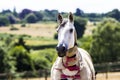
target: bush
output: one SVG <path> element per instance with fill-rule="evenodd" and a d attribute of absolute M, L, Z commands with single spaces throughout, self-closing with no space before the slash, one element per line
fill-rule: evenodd
<path fill-rule="evenodd" d="M 35 69 L 38 69 L 36 70 L 41 69 L 50 69 L 52 65 L 52 64 L 55 60 L 57 56 L 57 54 L 55 50 L 56 49 L 45 49 L 38 51 L 34 51 L 31 53 L 31 57 L 34 63 L 35 67 Z"/>
<path fill-rule="evenodd" d="M 26 27 L 26 25 L 27 24 L 23 23 L 22 22 L 21 27 Z"/>
<path fill-rule="evenodd" d="M 31 23 L 35 23 L 37 21 L 37 17 L 33 14 L 35 13 L 32 13 L 28 14 L 25 18 L 26 22 Z"/>
<path fill-rule="evenodd" d="M 41 21 L 43 19 L 43 15 L 39 12 L 35 11 L 33 12 L 37 18 L 37 21 Z"/>
<path fill-rule="evenodd" d="M 91 43 L 92 41 L 92 36 L 83 36 L 82 38 L 78 40 L 79 42 L 80 47 L 88 51 L 89 53 Z"/>
<path fill-rule="evenodd" d="M 15 24 L 17 21 L 16 17 L 12 14 L 7 14 L 6 16 L 8 17 L 10 24 Z"/>
<path fill-rule="evenodd" d="M 56 32 L 54 35 L 54 39 L 58 39 L 58 34 Z"/>
<path fill-rule="evenodd" d="M 75 19 L 74 23 L 77 34 L 77 38 L 81 38 L 83 36 L 85 29 L 85 25 L 86 27 L 87 21 L 84 19 L 79 17 L 75 17 Z"/>
<path fill-rule="evenodd" d="M 5 70 L 4 66 L 5 68 L 4 60 L 6 53 L 2 46 L 0 44 L 0 66 L 2 66 L 0 69 L 0 73 L 3 73 Z"/>
<path fill-rule="evenodd" d="M 8 26 L 10 24 L 9 20 L 6 16 L 0 15 L 0 26 Z"/>
<path fill-rule="evenodd" d="M 120 46 L 120 23 L 113 19 L 105 19 L 105 20 L 101 22 L 98 26 L 93 32 L 93 39 L 92 44 L 90 50 L 90 52 L 93 58 L 94 62 L 98 63 L 103 62 L 111 62 L 120 61 L 120 48 L 119 50 Z"/>
<path fill-rule="evenodd" d="M 26 16 L 27 15 L 33 12 L 29 9 L 23 9 L 21 13 L 19 13 L 19 15 L 20 19 L 24 19 Z"/>
<path fill-rule="evenodd" d="M 19 29 L 13 26 L 9 29 L 12 30 L 19 30 Z"/>
<path fill-rule="evenodd" d="M 14 58 L 14 60 L 16 63 L 16 65 L 15 65 L 17 69 L 17 71 L 20 71 L 18 72 L 28 70 L 32 70 L 32 62 L 29 54 L 26 49 L 22 46 L 16 46 L 14 47 L 9 51 L 9 55 Z"/>

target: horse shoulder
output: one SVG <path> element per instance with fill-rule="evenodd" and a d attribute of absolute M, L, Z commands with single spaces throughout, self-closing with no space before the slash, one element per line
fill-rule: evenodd
<path fill-rule="evenodd" d="M 81 71 L 81 75 L 82 73 L 81 77 L 82 75 L 83 77 L 84 78 L 86 78 L 84 76 L 86 75 L 86 74 L 90 76 L 91 76 L 92 73 L 94 77 L 95 72 L 92 60 L 90 54 L 85 50 L 81 48 L 78 48 L 80 55 L 82 56 L 83 68 Z M 88 80 L 88 79 L 82 79 L 84 80 Z M 91 77 L 86 77 L 88 78 L 89 78 Z"/>
<path fill-rule="evenodd" d="M 60 80 L 61 76 L 60 78 L 61 74 L 61 70 L 63 67 L 64 66 L 60 64 L 62 64 L 62 58 L 58 57 L 54 63 L 51 69 L 51 80 Z"/>

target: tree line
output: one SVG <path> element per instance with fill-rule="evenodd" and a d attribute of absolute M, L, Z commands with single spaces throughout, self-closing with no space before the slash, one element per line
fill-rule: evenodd
<path fill-rule="evenodd" d="M 13 11 L 12 11 L 8 9 L 9 10 L 4 10 L 0 12 L 0 26 L 6 26 L 10 24 L 21 23 L 34 23 L 42 21 L 56 21 L 56 17 L 59 12 L 58 10 L 52 10 L 44 9 L 46 10 L 35 11 L 28 9 L 24 9 L 20 12 L 18 13 L 16 10 L 16 8 L 14 8 Z M 106 13 L 86 13 L 82 10 L 78 8 L 77 8 L 75 13 L 73 14 L 76 16 L 78 16 L 89 19 L 91 21 L 99 21 L 104 17 L 110 17 L 114 18 L 119 21 L 120 21 L 120 11 L 117 9 L 115 9 Z M 65 12 L 61 12 L 62 14 L 66 14 Z"/>

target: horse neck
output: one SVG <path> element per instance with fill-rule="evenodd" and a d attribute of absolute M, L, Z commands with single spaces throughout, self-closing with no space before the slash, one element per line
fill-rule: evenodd
<path fill-rule="evenodd" d="M 67 57 L 71 57 L 75 55 L 76 55 L 76 54 L 78 50 L 76 45 L 74 45 L 74 47 L 69 49 L 67 52 L 67 56 L 66 54 Z"/>
<path fill-rule="evenodd" d="M 75 43 L 74 45 L 77 45 L 77 33 L 75 29 L 74 33 Z"/>
<path fill-rule="evenodd" d="M 76 55 L 78 52 L 77 46 L 73 46 L 75 47 L 71 48 L 67 51 L 67 55 L 64 57 L 63 58 L 63 64 L 66 66 L 71 66 L 76 65 L 77 61 L 77 59 Z"/>

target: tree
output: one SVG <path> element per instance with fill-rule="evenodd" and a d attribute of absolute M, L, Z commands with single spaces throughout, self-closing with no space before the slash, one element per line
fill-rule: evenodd
<path fill-rule="evenodd" d="M 27 15 L 30 13 L 31 13 L 33 12 L 29 9 L 23 9 L 21 13 L 19 15 L 20 19 L 24 19 L 26 16 Z"/>
<path fill-rule="evenodd" d="M 23 71 L 28 70 L 32 70 L 32 61 L 29 54 L 26 49 L 22 46 L 17 46 L 13 47 L 9 52 L 9 55 L 14 59 L 12 60 L 16 62 L 16 64 L 15 65 L 17 69 L 17 71 Z"/>
<path fill-rule="evenodd" d="M 6 16 L 0 15 L 0 26 L 6 26 L 10 24 L 8 23 L 10 23 L 8 18 Z"/>
<path fill-rule="evenodd" d="M 36 17 L 37 17 L 37 21 L 41 21 L 43 19 L 43 15 L 39 12 L 35 11 L 33 12 Z"/>
<path fill-rule="evenodd" d="M 77 7 L 75 14 L 77 16 L 83 16 L 84 12 L 78 8 Z"/>
<path fill-rule="evenodd" d="M 1 45 L 0 46 L 0 66 L 2 66 L 0 69 L 0 73 L 4 72 L 5 71 L 5 67 L 4 69 L 5 66 L 4 64 L 4 60 L 6 53 L 4 49 L 3 49 Z"/>
<path fill-rule="evenodd" d="M 2 13 L 3 14 L 13 13 L 10 11 L 12 10 L 6 9 L 8 10 L 3 10 Z"/>
<path fill-rule="evenodd" d="M 120 11 L 117 9 L 116 9 L 112 10 L 112 11 L 107 13 L 106 16 L 114 18 L 119 21 L 120 21 Z"/>
<path fill-rule="evenodd" d="M 16 7 L 14 7 L 13 11 L 13 15 L 16 17 L 18 17 L 18 14 L 16 10 Z"/>
<path fill-rule="evenodd" d="M 10 72 L 14 72 L 16 68 L 15 69 L 14 62 L 15 61 L 10 61 L 14 58 L 11 58 L 11 55 L 10 57 L 8 53 L 9 51 L 12 47 L 13 45 L 12 38 L 13 36 L 12 35 L 4 34 L 0 34 L 0 40 L 1 38 L 0 43 L 0 66 L 3 66 L 0 68 L 0 72 L 8 72 L 6 73 Z"/>
<path fill-rule="evenodd" d="M 83 36 L 85 29 L 85 28 L 87 21 L 84 19 L 80 17 L 75 17 L 75 19 L 74 23 L 77 34 L 77 38 L 81 38 Z"/>
<path fill-rule="evenodd" d="M 25 20 L 29 23 L 35 23 L 37 21 L 37 17 L 33 14 L 35 13 L 32 13 L 28 14 L 25 18 Z"/>
<path fill-rule="evenodd" d="M 105 20 L 101 22 L 98 26 L 93 32 L 93 40 L 91 45 L 90 52 L 92 56 L 95 63 L 108 62 L 114 62 L 120 60 L 120 48 L 119 50 L 120 46 L 120 23 L 113 19 L 105 19 Z"/>
<path fill-rule="evenodd" d="M 50 20 L 55 21 L 56 21 L 57 16 L 58 12 L 58 10 L 50 10 L 46 9 L 43 11 L 41 11 L 41 13 L 44 17 L 43 18 L 44 21 L 52 21 Z"/>
<path fill-rule="evenodd" d="M 5 16 L 7 16 L 10 23 L 11 24 L 15 24 L 17 22 L 16 17 L 12 14 L 8 14 Z"/>
<path fill-rule="evenodd" d="M 24 45 L 25 47 L 24 41 L 20 38 L 17 44 L 19 45 L 16 45 L 15 39 L 21 36 L 16 36 L 11 34 L 7 34 L 3 33 L 5 34 L 0 34 L 0 66 L 2 66 L 0 69 L 0 73 L 6 72 L 7 73 L 15 73 L 17 71 L 33 70 L 34 70 L 34 68 L 32 60 L 29 53 L 25 48 Z"/>

